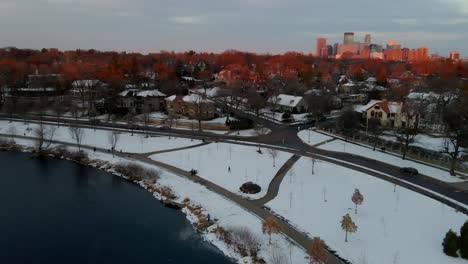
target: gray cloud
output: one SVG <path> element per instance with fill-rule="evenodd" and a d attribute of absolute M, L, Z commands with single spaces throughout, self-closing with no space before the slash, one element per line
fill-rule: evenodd
<path fill-rule="evenodd" d="M 332 0 L 325 1 L 313 0 L 236 0 L 230 1 L 194 0 L 0 0 L 0 46 L 12 46 L 32 48 L 55 47 L 62 49 L 91 48 L 106 50 L 111 49 L 147 52 L 163 50 L 182 50 L 221 51 L 232 48 L 260 52 L 281 52 L 292 50 L 310 52 L 315 49 L 315 39 L 319 36 L 327 37 L 330 43 L 340 42 L 344 31 L 355 31 L 358 39 L 362 39 L 367 32 L 372 34 L 375 41 L 383 44 L 389 39 L 395 39 L 405 46 L 413 47 L 428 45 L 431 52 L 440 52 L 443 56 L 453 49 L 458 49 L 464 55 L 468 54 L 466 27 L 468 23 L 468 1 L 464 0 L 356 0 L 352 1 Z"/>

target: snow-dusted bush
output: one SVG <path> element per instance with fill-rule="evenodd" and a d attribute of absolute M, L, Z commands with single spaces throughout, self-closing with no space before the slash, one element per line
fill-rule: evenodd
<path fill-rule="evenodd" d="M 116 172 L 126 176 L 127 177 L 131 180 L 136 181 L 140 181 L 144 179 L 159 179 L 160 174 L 158 170 L 148 169 L 144 167 L 134 163 L 120 163 L 116 165 L 115 164 L 114 169 Z"/>

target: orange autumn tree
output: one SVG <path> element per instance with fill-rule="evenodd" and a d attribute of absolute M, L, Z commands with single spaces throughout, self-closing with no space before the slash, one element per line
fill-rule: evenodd
<path fill-rule="evenodd" d="M 263 234 L 268 234 L 269 236 L 269 244 L 271 244 L 271 235 L 274 234 L 281 232 L 281 228 L 274 218 L 271 215 L 270 217 L 266 218 L 262 225 L 262 230 Z"/>
<path fill-rule="evenodd" d="M 328 253 L 326 249 L 326 246 L 324 241 L 318 237 L 314 237 L 311 244 L 308 249 L 307 252 L 308 256 L 306 256 L 306 258 L 309 262 L 311 264 L 324 264 L 327 262 L 328 258 Z"/>

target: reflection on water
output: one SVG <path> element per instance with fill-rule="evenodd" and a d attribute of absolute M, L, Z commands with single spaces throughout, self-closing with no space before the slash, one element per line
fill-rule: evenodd
<path fill-rule="evenodd" d="M 127 181 L 98 170 L 82 166 L 71 162 L 52 159 L 29 159 L 27 154 L 1 152 L 0 157 L 0 263 L 196 263 L 212 263 L 217 264 L 232 263 L 210 244 L 205 242 L 192 227 L 181 212 L 164 207 L 147 191 Z"/>

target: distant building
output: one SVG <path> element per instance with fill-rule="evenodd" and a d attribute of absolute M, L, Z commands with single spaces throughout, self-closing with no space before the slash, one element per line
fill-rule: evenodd
<path fill-rule="evenodd" d="M 370 34 L 366 34 L 365 37 L 364 45 L 365 44 L 367 46 L 369 46 L 371 43 L 371 36 Z"/>
<path fill-rule="evenodd" d="M 428 48 L 424 46 L 419 48 L 410 50 L 408 56 L 408 60 L 411 61 L 417 61 L 426 60 L 429 58 L 428 49 Z"/>
<path fill-rule="evenodd" d="M 317 38 L 316 52 L 316 56 L 321 58 L 326 57 L 328 56 L 327 43 L 327 42 L 326 38 Z M 323 49 L 326 49 L 326 53 L 324 53 L 325 50 Z"/>
<path fill-rule="evenodd" d="M 457 51 L 451 51 L 448 56 L 449 59 L 454 60 L 460 60 L 460 53 Z"/>
<path fill-rule="evenodd" d="M 401 45 L 396 41 L 394 40 L 390 40 L 387 43 L 387 45 L 386 49 L 389 50 L 399 50 L 401 49 Z"/>
<path fill-rule="evenodd" d="M 356 43 L 354 41 L 354 32 L 345 32 L 344 35 L 344 39 L 343 44 L 346 45 L 352 44 Z"/>

